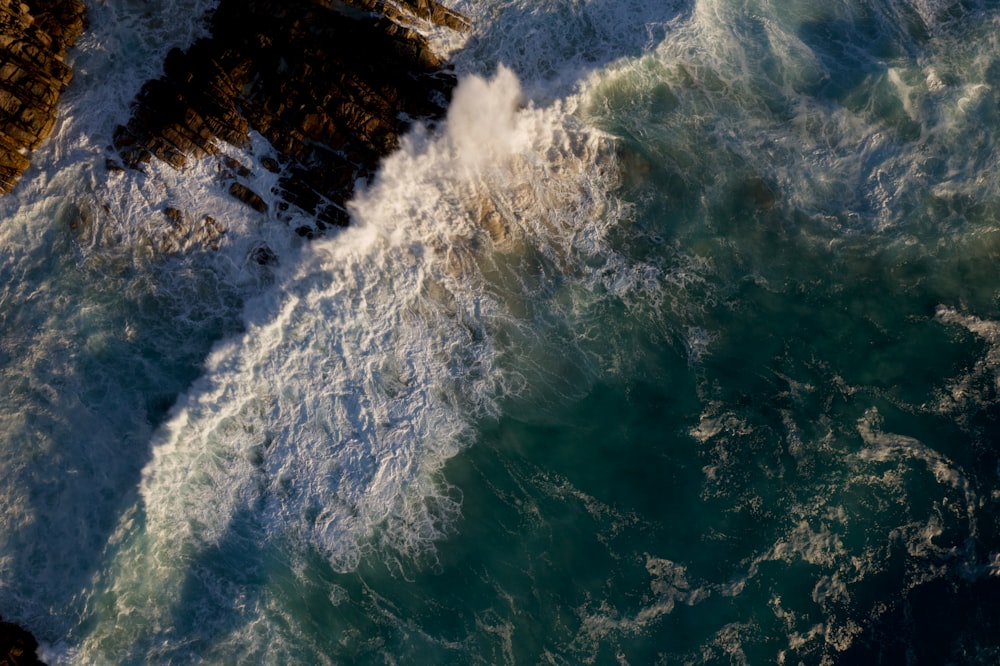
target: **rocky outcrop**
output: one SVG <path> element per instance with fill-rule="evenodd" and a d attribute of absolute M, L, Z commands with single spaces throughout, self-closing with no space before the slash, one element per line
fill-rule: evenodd
<path fill-rule="evenodd" d="M 72 77 L 72 70 L 64 61 L 67 51 L 84 30 L 84 4 L 78 0 L 0 0 L 0 194 L 10 192 L 30 163 L 27 153 L 38 147 L 51 132 L 56 122 L 56 104 L 61 93 Z"/>
<path fill-rule="evenodd" d="M 313 227 L 296 227 L 301 236 L 311 236 L 329 226 L 348 223 L 344 205 L 358 179 L 369 178 L 381 157 L 390 152 L 414 119 L 432 119 L 442 115 L 455 81 L 444 63 L 409 25 L 426 21 L 459 30 L 467 29 L 466 19 L 431 0 L 402 0 L 393 3 L 376 0 L 222 0 L 211 19 L 211 37 L 199 40 L 186 51 L 174 50 L 168 55 L 163 76 L 144 85 L 137 98 L 131 120 L 116 130 L 113 143 L 126 167 L 140 168 L 154 157 L 180 170 L 192 160 L 219 153 L 220 142 L 246 146 L 252 129 L 267 139 L 279 159 L 260 157 L 260 167 L 279 173 L 274 193 L 280 197 L 279 216 L 293 206 L 313 217 Z M 230 175 L 229 193 L 259 212 L 268 212 L 267 202 L 242 179 L 247 175 L 226 165 L 222 170 Z"/>
<path fill-rule="evenodd" d="M 10 666 L 46 666 L 37 657 L 38 643 L 31 634 L 17 625 L 0 620 L 0 664 L 6 664 Z"/>
<path fill-rule="evenodd" d="M 167 223 L 152 238 L 154 249 L 162 255 L 186 252 L 195 248 L 206 249 L 218 249 L 226 232 L 225 228 L 211 216 L 202 216 L 195 218 L 190 216 L 180 209 L 169 207 L 163 210 Z"/>

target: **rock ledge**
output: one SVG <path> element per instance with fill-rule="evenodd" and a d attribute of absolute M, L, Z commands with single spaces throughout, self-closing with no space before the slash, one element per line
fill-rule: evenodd
<path fill-rule="evenodd" d="M 36 652 L 39 644 L 29 632 L 14 624 L 0 620 L 0 664 L 6 664 L 10 666 L 46 666 L 37 657 Z"/>
<path fill-rule="evenodd" d="M 346 225 L 348 217 L 344 206 L 358 179 L 369 179 L 381 158 L 391 151 L 413 120 L 430 120 L 442 116 L 456 79 L 413 26 L 426 21 L 457 30 L 469 29 L 466 19 L 431 0 L 405 0 L 395 3 L 372 0 L 222 0 L 211 19 L 211 37 L 197 41 L 186 51 L 175 49 L 168 56 L 163 77 L 145 83 L 136 100 L 132 119 L 115 131 L 114 145 L 124 165 L 139 170 L 154 157 L 182 170 L 190 160 L 220 153 L 220 142 L 244 147 L 252 129 L 267 139 L 278 157 L 259 157 L 261 167 L 280 174 L 274 193 L 280 198 L 278 217 L 292 206 L 312 217 L 315 228 L 298 227 L 300 235 L 311 236 L 331 225 Z M 229 192 L 258 212 L 269 212 L 266 201 L 243 181 L 250 170 L 223 160 L 220 170 L 229 175 Z"/>
<path fill-rule="evenodd" d="M 0 0 L 0 194 L 10 192 L 30 164 L 28 152 L 38 147 L 51 132 L 56 122 L 56 104 L 61 93 L 72 78 L 72 70 L 64 61 L 67 51 L 83 32 L 85 8 L 80 0 L 26 0 L 22 2 Z"/>

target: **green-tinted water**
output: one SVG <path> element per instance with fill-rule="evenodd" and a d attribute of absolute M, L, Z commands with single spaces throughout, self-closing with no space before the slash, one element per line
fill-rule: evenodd
<path fill-rule="evenodd" d="M 463 83 L 447 123 L 410 138 L 353 205 L 354 229 L 305 247 L 226 201 L 209 172 L 101 175 L 75 154 L 101 154 L 101 122 L 81 120 L 124 82 L 87 73 L 117 71 L 114 53 L 165 50 L 169 39 L 144 7 L 95 12 L 95 37 L 81 47 L 82 83 L 67 96 L 75 114 L 47 154 L 52 165 L 9 200 L 0 294 L 2 385 L 11 399 L 3 411 L 4 511 L 0 612 L 36 630 L 52 663 L 831 664 L 992 664 L 1000 661 L 1000 462 L 997 421 L 1000 384 L 1000 142 L 1000 11 L 993 2 L 772 3 L 713 0 L 678 2 L 458 2 L 477 28 L 455 59 Z M 155 256 L 160 209 L 178 199 L 191 210 L 214 206 L 229 230 L 218 251 Z M 264 242 L 279 255 L 279 265 L 264 270 L 246 258 Z"/>

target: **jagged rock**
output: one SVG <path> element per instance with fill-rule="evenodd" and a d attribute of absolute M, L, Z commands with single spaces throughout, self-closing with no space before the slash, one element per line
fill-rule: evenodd
<path fill-rule="evenodd" d="M 29 632 L 14 624 L 0 620 L 0 664 L 6 664 L 10 666 L 46 666 L 37 657 L 38 642 Z"/>
<path fill-rule="evenodd" d="M 265 244 L 256 247 L 250 252 L 249 259 L 257 264 L 262 266 L 277 265 L 278 261 L 277 256 L 272 249 Z"/>
<path fill-rule="evenodd" d="M 172 207 L 168 207 L 164 209 L 164 213 L 167 218 L 174 226 L 181 224 L 184 216 L 182 211 L 176 208 Z"/>
<path fill-rule="evenodd" d="M 255 210 L 264 213 L 268 211 L 268 205 L 260 196 L 241 183 L 237 182 L 233 182 L 229 189 L 229 193 L 239 200 L 245 203 Z"/>
<path fill-rule="evenodd" d="M 84 29 L 85 7 L 79 0 L 27 0 L 23 2 L 0 0 L 0 194 L 10 192 L 30 163 L 26 153 L 38 147 L 51 132 L 56 122 L 56 106 L 59 95 L 72 78 L 72 70 L 63 62 L 67 51 L 75 42 Z"/>
<path fill-rule="evenodd" d="M 431 0 L 400 0 L 397 6 L 383 0 L 356 0 L 353 4 L 364 8 L 397 21 L 406 21 L 409 14 L 458 31 L 467 31 L 472 28 L 465 17 Z"/>
<path fill-rule="evenodd" d="M 230 157 L 227 156 L 223 158 L 223 164 L 229 171 L 231 173 L 237 176 L 245 178 L 251 175 L 250 169 L 238 161 Z"/>
<path fill-rule="evenodd" d="M 225 227 L 210 216 L 205 216 L 195 222 L 182 210 L 168 206 L 163 212 L 169 224 L 161 228 L 152 238 L 154 248 L 160 255 L 167 255 L 190 250 L 195 248 L 217 250 L 220 246 L 226 231 Z"/>
<path fill-rule="evenodd" d="M 154 156 L 179 169 L 189 161 L 219 152 L 219 141 L 245 147 L 252 129 L 264 136 L 281 158 L 282 164 L 270 157 L 260 160 L 264 170 L 281 174 L 275 192 L 284 202 L 316 217 L 309 234 L 347 222 L 345 203 L 358 180 L 370 178 L 380 158 L 396 147 L 400 135 L 408 129 L 407 118 L 433 119 L 441 116 L 456 80 L 423 37 L 407 26 L 423 20 L 460 30 L 469 29 L 466 19 L 431 0 L 349 0 L 332 4 L 321 0 L 222 0 L 211 19 L 212 37 L 197 41 L 186 51 L 175 49 L 166 58 L 163 77 L 146 83 L 137 98 L 131 120 L 115 131 L 114 144 L 126 165 L 137 169 Z M 232 183 L 229 192 L 262 213 L 269 210 L 263 199 L 240 182 Z M 227 172 L 243 179 L 249 174 L 224 162 Z"/>
<path fill-rule="evenodd" d="M 262 166 L 268 171 L 272 173 L 279 173 L 281 168 L 279 162 L 273 158 L 269 157 L 264 157 L 261 161 Z"/>

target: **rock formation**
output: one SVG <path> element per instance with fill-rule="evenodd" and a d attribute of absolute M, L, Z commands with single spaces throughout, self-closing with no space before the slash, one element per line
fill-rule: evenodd
<path fill-rule="evenodd" d="M 299 225 L 294 231 L 309 238 L 329 225 L 347 224 L 345 204 L 357 179 L 370 177 L 380 158 L 392 150 L 413 119 L 434 120 L 443 113 L 456 80 L 425 39 L 410 27 L 423 21 L 462 31 L 470 27 L 463 17 L 432 0 L 222 0 L 211 20 L 212 37 L 197 41 L 187 51 L 173 50 L 166 61 L 162 78 L 146 82 L 135 101 L 132 119 L 116 130 L 113 143 L 125 167 L 141 169 L 153 156 L 181 169 L 191 160 L 219 153 L 219 141 L 245 146 L 252 129 L 268 139 L 281 161 L 262 155 L 259 166 L 280 175 L 277 192 L 284 207 L 294 206 L 313 216 L 313 226 Z M 73 75 L 63 58 L 84 29 L 85 9 L 81 0 L 0 0 L 0 194 L 9 192 L 30 163 L 26 153 L 38 147 L 54 128 L 57 99 Z M 191 219 L 182 211 L 169 207 L 164 213 L 170 225 L 156 242 L 163 253 L 182 251 L 191 245 L 217 247 L 226 230 L 209 215 Z M 37 666 L 37 641 L 21 627 L 0 620 L 0 665 Z M 223 156 L 219 168 L 230 179 L 229 192 L 254 210 L 267 212 L 267 202 L 244 183 L 250 169 Z M 252 259 L 261 265 L 278 262 L 269 247 L 256 247 Z M 109 172 L 122 167 L 115 159 L 107 160 Z"/>
<path fill-rule="evenodd" d="M 84 4 L 78 0 L 0 0 L 0 194 L 10 192 L 30 163 L 27 152 L 38 147 L 50 133 L 56 121 L 56 104 L 61 93 L 72 77 L 72 70 L 64 62 L 67 50 L 84 30 Z"/>
<path fill-rule="evenodd" d="M 427 40 L 407 25 L 425 21 L 463 31 L 468 26 L 464 18 L 431 0 L 401 0 L 395 3 L 372 0 L 222 0 L 211 19 L 211 37 L 197 41 L 186 51 L 175 49 L 168 55 L 162 78 L 147 82 L 138 95 L 130 121 L 116 130 L 113 142 L 125 166 L 139 169 L 154 156 L 180 170 L 192 160 L 219 153 L 220 141 L 239 146 L 247 144 L 251 129 L 264 136 L 280 157 L 260 159 L 261 166 L 279 174 L 277 189 L 283 211 L 292 205 L 314 218 L 313 226 L 298 226 L 297 233 L 309 237 L 331 225 L 346 225 L 348 217 L 344 205 L 357 180 L 370 177 L 380 158 L 392 150 L 412 119 L 434 119 L 442 114 L 456 80 L 439 57 L 431 51 Z M 245 166 L 222 160 L 221 169 L 230 176 L 229 193 L 259 212 L 267 212 L 267 202 L 240 179 L 248 174 Z"/>
<path fill-rule="evenodd" d="M 34 637 L 29 633 L 17 625 L 0 620 L 0 664 L 5 664 L 9 666 L 44 666 L 43 662 L 38 659 L 36 653 L 38 645 Z"/>

